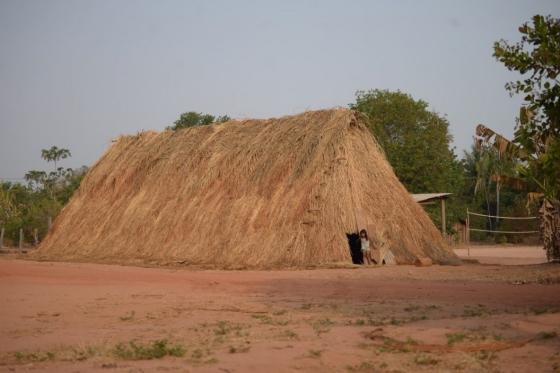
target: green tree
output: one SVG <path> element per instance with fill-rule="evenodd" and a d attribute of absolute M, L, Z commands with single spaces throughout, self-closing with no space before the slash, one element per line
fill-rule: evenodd
<path fill-rule="evenodd" d="M 37 190 L 44 189 L 47 181 L 46 181 L 48 177 L 47 173 L 44 171 L 35 170 L 31 170 L 26 173 L 24 177 L 27 182 L 28 182 L 28 186 L 32 189 Z"/>
<path fill-rule="evenodd" d="M 0 183 L 0 225 L 6 227 L 7 237 L 16 242 L 19 229 L 24 228 L 25 237 L 30 238 L 34 229 L 38 229 L 41 238 L 47 233 L 49 218 L 54 218 L 68 201 L 74 192 L 79 186 L 88 169 L 85 165 L 77 169 L 66 169 L 55 166 L 55 170 L 50 172 L 32 170 L 26 173 L 25 178 L 27 185 L 16 183 Z M 54 146 L 49 149 L 43 149 L 40 156 L 48 162 L 57 162 L 71 156 L 71 151 Z"/>
<path fill-rule="evenodd" d="M 464 182 L 462 166 L 451 147 L 452 138 L 448 131 L 449 124 L 446 118 L 428 109 L 428 105 L 425 101 L 413 99 L 410 95 L 399 91 L 375 90 L 356 92 L 356 102 L 350 105 L 351 108 L 365 114 L 369 127 L 383 149 L 398 178 L 411 193 L 446 192 L 461 194 Z M 460 199 L 454 199 L 449 206 L 449 223 L 464 214 L 465 209 Z M 436 208 L 427 208 L 435 223 L 439 224 L 439 213 Z"/>
<path fill-rule="evenodd" d="M 369 91 L 358 91 L 356 95 L 356 102 L 351 104 L 351 108 L 365 114 L 370 128 L 383 149 L 396 174 L 411 193 L 436 192 L 443 192 L 456 189 L 460 176 L 460 166 L 451 147 L 452 138 L 448 130 L 449 124 L 446 118 L 434 112 L 428 110 L 428 104 L 421 100 L 415 100 L 409 95 L 400 91 L 394 92 L 383 90 L 373 90 Z"/>
<path fill-rule="evenodd" d="M 549 261 L 560 261 L 560 85 L 560 19 L 549 16 L 535 15 L 532 19 L 532 24 L 526 23 L 519 27 L 522 41 L 512 44 L 502 39 L 494 44 L 494 57 L 505 65 L 509 70 L 518 72 L 522 75 L 521 79 L 507 83 L 505 87 L 511 94 L 524 94 L 513 142 L 509 140 L 487 127 L 479 125 L 477 129 L 478 142 L 492 144 L 502 154 L 519 158 L 522 162 L 518 169 L 519 175 L 525 182 L 529 190 L 534 190 L 530 198 L 540 200 L 541 232 Z"/>
<path fill-rule="evenodd" d="M 41 153 L 41 157 L 48 162 L 54 162 L 54 170 L 57 171 L 57 164 L 61 159 L 65 159 L 71 156 L 71 154 L 69 150 L 64 148 L 58 148 L 57 146 L 53 146 L 49 149 L 42 149 Z"/>
<path fill-rule="evenodd" d="M 226 115 L 216 117 L 210 114 L 205 114 L 193 111 L 189 111 L 182 114 L 180 116 L 174 123 L 174 125 L 167 127 L 167 129 L 174 130 L 196 126 L 207 125 L 213 123 L 220 123 L 228 121 L 232 119 Z"/>
<path fill-rule="evenodd" d="M 473 193 L 484 195 L 485 207 L 488 215 L 500 216 L 502 203 L 501 198 L 505 187 L 507 192 L 519 187 L 510 181 L 515 177 L 515 170 L 518 163 L 505 154 L 501 154 L 496 148 L 488 144 L 478 144 L 468 156 L 477 158 L 474 161 L 474 176 L 476 180 Z M 491 230 L 496 229 L 499 220 L 488 217 L 488 228 Z"/>
<path fill-rule="evenodd" d="M 0 186 L 0 227 L 4 225 L 11 219 L 19 214 L 19 213 L 14 196 L 10 189 L 10 183 L 2 183 Z"/>

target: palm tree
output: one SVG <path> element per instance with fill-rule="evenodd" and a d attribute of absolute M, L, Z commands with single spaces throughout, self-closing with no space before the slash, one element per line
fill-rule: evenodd
<path fill-rule="evenodd" d="M 518 176 L 512 176 L 501 178 L 502 182 L 507 182 L 518 187 L 522 186 L 529 190 L 528 197 L 529 201 L 539 206 L 540 224 L 539 228 L 548 260 L 552 262 L 560 262 L 560 216 L 559 185 L 558 180 L 554 180 L 554 173 L 550 172 L 543 168 L 542 154 L 538 149 L 546 148 L 549 143 L 549 139 L 545 137 L 540 137 L 533 139 L 536 143 L 535 151 L 531 152 L 524 148 L 519 146 L 491 129 L 480 124 L 476 129 L 476 140 L 479 147 L 490 146 L 495 148 L 500 155 L 513 159 L 517 159 L 519 163 L 517 168 Z"/>
<path fill-rule="evenodd" d="M 487 215 L 492 215 L 490 205 L 490 199 L 492 175 L 494 175 L 495 163 L 495 152 L 493 148 L 486 146 L 481 146 L 476 148 L 478 155 L 475 165 L 476 179 L 474 193 L 477 194 L 482 193 L 485 199 L 487 212 Z M 488 217 L 488 225 L 491 231 L 493 229 L 492 218 Z"/>
<path fill-rule="evenodd" d="M 57 171 L 57 162 L 62 159 L 65 159 L 71 156 L 71 154 L 69 150 L 64 148 L 58 148 L 57 146 L 53 146 L 49 149 L 42 149 L 41 154 L 42 158 L 48 162 L 54 161 L 54 170 Z"/>

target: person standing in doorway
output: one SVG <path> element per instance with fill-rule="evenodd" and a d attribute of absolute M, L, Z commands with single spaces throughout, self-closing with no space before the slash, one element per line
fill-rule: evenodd
<path fill-rule="evenodd" d="M 374 264 L 374 261 L 372 260 L 371 253 L 370 241 L 366 230 L 364 229 L 363 229 L 359 232 L 361 244 L 361 250 L 363 257 L 363 263 L 369 265 Z"/>

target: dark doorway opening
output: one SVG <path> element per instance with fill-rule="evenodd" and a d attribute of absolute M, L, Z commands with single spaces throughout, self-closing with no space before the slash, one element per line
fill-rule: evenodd
<path fill-rule="evenodd" d="M 358 233 L 346 233 L 347 238 L 348 240 L 349 248 L 353 264 L 363 264 L 363 256 L 361 250 L 361 245 L 360 238 Z"/>

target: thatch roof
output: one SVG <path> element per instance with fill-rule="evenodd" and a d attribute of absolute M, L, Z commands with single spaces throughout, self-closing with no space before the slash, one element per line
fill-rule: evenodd
<path fill-rule="evenodd" d="M 415 202 L 396 177 L 374 138 L 355 112 L 343 108 L 310 112 L 276 119 L 236 121 L 175 131 L 149 132 L 119 138 L 88 173 L 78 190 L 56 220 L 52 230 L 40 246 L 36 257 L 54 260 L 70 260 L 104 262 L 136 262 L 206 264 L 224 267 L 251 267 L 300 266 L 342 261 L 351 262 L 346 234 L 365 226 L 376 241 L 384 241 L 399 263 L 412 263 L 418 257 L 430 257 L 436 263 L 456 262 L 457 258 L 445 244 L 440 234 L 422 208 Z"/>

